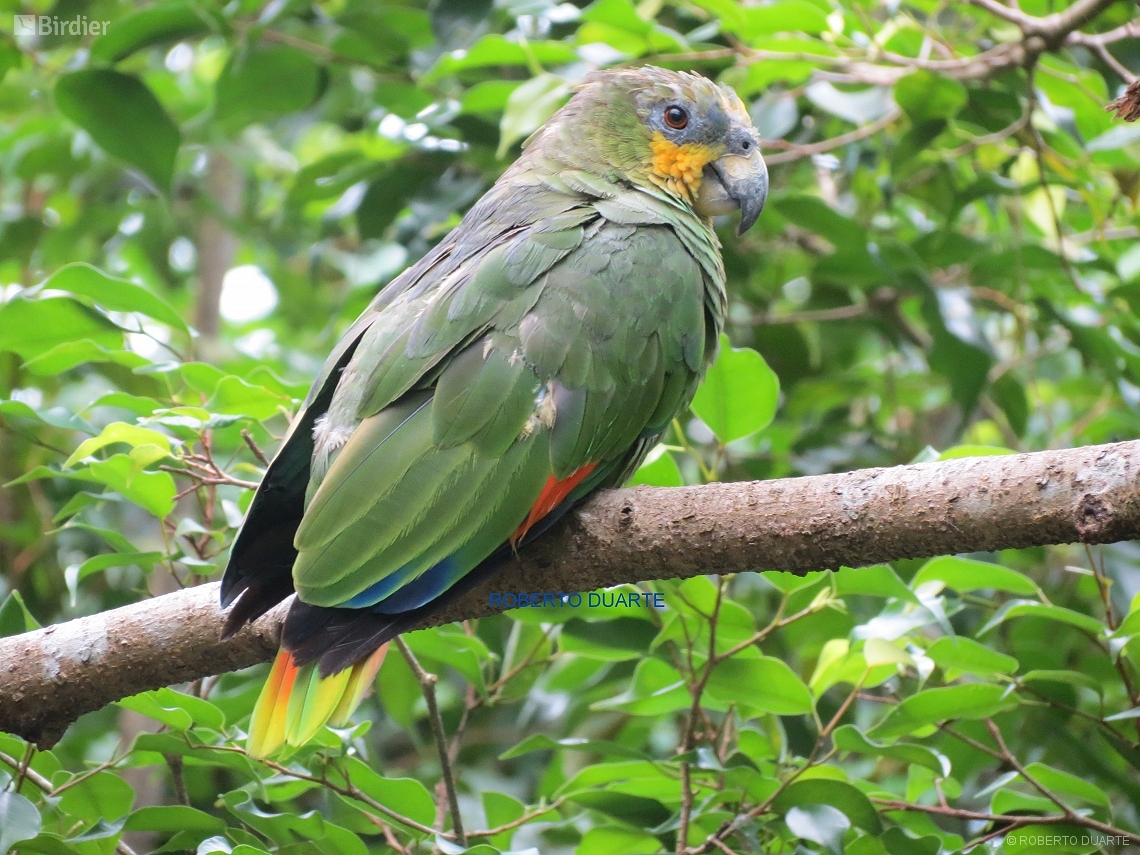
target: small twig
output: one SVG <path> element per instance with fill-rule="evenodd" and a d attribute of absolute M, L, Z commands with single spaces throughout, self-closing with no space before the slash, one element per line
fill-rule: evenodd
<path fill-rule="evenodd" d="M 474 831 L 467 834 L 467 838 L 479 838 L 496 836 L 519 827 L 542 815 L 558 809 L 564 802 L 564 798 L 558 798 L 546 806 L 537 808 L 512 821 L 489 829 Z"/>
<path fill-rule="evenodd" d="M 830 735 L 854 700 L 858 697 L 862 686 L 871 672 L 869 665 L 860 678 L 826 726 L 819 732 L 819 738 L 825 738 Z"/>
<path fill-rule="evenodd" d="M 725 581 L 723 577 L 718 581 L 716 598 L 712 614 L 708 617 L 709 625 L 709 650 L 704 669 L 694 685 L 690 687 L 692 698 L 681 747 L 682 754 L 687 753 L 695 747 L 696 741 L 695 729 L 701 708 L 703 692 L 717 664 L 721 661 L 716 652 L 717 625 L 725 591 Z M 692 787 L 690 765 L 686 759 L 680 763 L 682 801 L 680 811 L 676 851 L 680 855 L 685 852 L 688 845 L 688 832 L 694 800 Z"/>
<path fill-rule="evenodd" d="M 781 153 L 765 156 L 765 161 L 769 164 L 789 162 L 808 156 L 829 151 L 874 135 L 887 127 L 901 115 L 901 111 L 896 108 L 885 114 L 875 121 L 844 134 L 820 142 L 803 145 L 796 145 L 788 150 Z"/>
<path fill-rule="evenodd" d="M 436 697 L 435 687 L 438 677 L 424 670 L 413 653 L 401 637 L 397 636 L 395 642 L 421 686 L 428 709 L 429 719 L 440 758 L 442 778 L 452 819 L 453 831 L 457 843 L 466 847 L 466 840 L 463 830 L 456 789 L 450 763 L 448 743 Z"/>
<path fill-rule="evenodd" d="M 723 852 L 727 855 L 737 855 L 737 853 L 729 847 L 720 839 L 714 838 L 713 843 Z"/>
<path fill-rule="evenodd" d="M 970 0 L 970 3 L 1008 22 L 1013 23 L 1024 29 L 1035 19 L 1019 10 L 1004 5 L 996 0 Z"/>
<path fill-rule="evenodd" d="M 235 478 L 224 473 L 217 476 L 206 476 L 190 470 L 161 464 L 158 469 L 183 477 L 189 478 L 194 482 L 193 486 L 179 495 L 185 495 L 197 488 L 206 485 L 224 485 L 235 486 L 251 490 L 257 489 L 258 483 Z"/>
<path fill-rule="evenodd" d="M 368 820 L 379 828 L 384 836 L 386 844 L 400 855 L 410 855 L 410 850 L 406 847 L 402 845 L 391 827 L 378 817 L 365 813 L 365 816 Z"/>
<path fill-rule="evenodd" d="M 35 744 L 29 742 L 26 747 L 24 755 L 17 769 L 17 772 L 12 783 L 12 792 L 18 793 L 22 784 L 30 769 L 30 764 L 35 752 L 36 748 Z"/>
<path fill-rule="evenodd" d="M 805 322 L 822 322 L 855 318 L 866 314 L 870 307 L 870 303 L 858 303 L 829 309 L 809 310 L 782 315 L 774 315 L 767 313 L 758 313 L 752 317 L 751 322 L 752 326 L 761 326 L 783 324 L 791 324 Z"/>
<path fill-rule="evenodd" d="M 184 763 L 182 756 L 178 754 L 165 754 L 165 759 L 170 769 L 176 797 L 179 803 L 183 805 L 190 806 L 190 801 L 187 792 L 183 773 Z"/>
<path fill-rule="evenodd" d="M 985 719 L 986 726 L 999 748 L 1005 761 L 1017 771 L 1020 776 L 1043 796 L 1054 803 L 1067 817 L 1076 818 L 1076 813 L 1055 794 L 1034 778 L 1025 768 L 1007 746 L 999 728 L 990 718 Z"/>
<path fill-rule="evenodd" d="M 242 438 L 247 446 L 263 466 L 268 466 L 270 462 L 267 457 L 257 444 L 252 435 L 248 429 L 243 428 L 241 432 Z"/>
<path fill-rule="evenodd" d="M 33 769 L 28 766 L 25 770 L 25 778 L 40 790 L 47 794 L 52 794 L 53 790 L 51 782 Z M 10 767 L 14 771 L 18 771 L 23 764 L 22 761 L 8 755 L 0 751 L 0 762 Z"/>
<path fill-rule="evenodd" d="M 309 53 L 326 62 L 337 62 L 352 65 L 357 65 L 361 64 L 359 60 L 343 55 L 332 49 L 318 43 L 308 41 L 278 30 L 265 29 L 261 34 L 261 38 L 266 41 L 280 43 Z"/>

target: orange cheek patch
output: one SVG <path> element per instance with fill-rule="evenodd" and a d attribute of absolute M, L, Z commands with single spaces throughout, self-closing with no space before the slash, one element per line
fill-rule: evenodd
<path fill-rule="evenodd" d="M 658 131 L 650 141 L 652 156 L 652 170 L 659 179 L 675 191 L 682 191 L 693 197 L 699 190 L 704 167 L 722 153 L 715 148 L 697 143 L 687 143 L 679 145 L 668 140 Z"/>

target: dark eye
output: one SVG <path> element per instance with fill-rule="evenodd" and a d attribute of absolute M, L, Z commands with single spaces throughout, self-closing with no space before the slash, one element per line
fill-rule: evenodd
<path fill-rule="evenodd" d="M 688 125 L 689 119 L 688 112 L 682 107 L 675 105 L 671 105 L 665 109 L 664 115 L 664 119 L 667 126 L 673 129 L 678 130 L 684 129 Z"/>
<path fill-rule="evenodd" d="M 751 141 L 747 139 L 742 141 L 742 150 L 746 152 L 750 151 L 751 145 Z"/>

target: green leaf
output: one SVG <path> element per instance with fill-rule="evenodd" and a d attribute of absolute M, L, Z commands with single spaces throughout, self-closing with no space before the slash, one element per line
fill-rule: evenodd
<path fill-rule="evenodd" d="M 605 621 L 588 622 L 578 619 L 571 619 L 564 624 L 559 640 L 562 651 L 589 658 L 615 662 L 642 658 L 655 638 L 656 631 L 652 623 L 632 617 L 620 617 Z"/>
<path fill-rule="evenodd" d="M 926 650 L 926 655 L 946 671 L 958 673 L 962 672 L 988 676 L 995 674 L 1013 674 L 1017 669 L 1019 664 L 1016 659 L 993 650 L 965 637 L 941 637 Z M 947 680 L 954 678 L 947 674 Z"/>
<path fill-rule="evenodd" d="M 571 793 L 566 796 L 567 800 L 614 818 L 637 828 L 652 829 L 669 819 L 670 811 L 657 799 L 620 792 L 613 789 L 598 789 L 594 788 Z"/>
<path fill-rule="evenodd" d="M 385 656 L 385 658 L 378 675 L 376 684 L 385 688 L 378 693 L 383 708 L 391 719 L 406 729 L 410 729 L 415 721 L 415 705 L 422 696 L 422 688 L 402 655 Z"/>
<path fill-rule="evenodd" d="M 130 785 L 116 774 L 108 771 L 101 771 L 68 788 L 62 795 L 58 807 L 62 811 L 89 823 L 94 823 L 100 819 L 113 820 L 120 818 L 130 811 L 135 795 Z"/>
<path fill-rule="evenodd" d="M 26 840 L 40 834 L 40 813 L 31 802 L 16 792 L 0 791 L 0 855 L 4 855 L 21 840 Z"/>
<path fill-rule="evenodd" d="M 652 28 L 652 24 L 638 15 L 637 10 L 631 0 L 594 0 L 580 15 L 581 20 L 600 23 L 640 35 L 647 35 Z"/>
<path fill-rule="evenodd" d="M 170 437 L 151 429 L 122 422 L 115 422 L 106 426 L 100 434 L 81 443 L 64 464 L 64 468 L 71 468 L 78 462 L 89 457 L 99 450 L 110 445 L 120 443 L 129 445 L 133 448 L 150 445 L 158 447 L 166 452 L 170 452 L 171 442 Z"/>
<path fill-rule="evenodd" d="M 221 414 L 246 415 L 258 420 L 267 419 L 288 409 L 292 404 L 292 398 L 278 394 L 263 386 L 253 385 L 236 376 L 223 376 L 217 382 L 212 396 L 205 406 L 211 412 Z"/>
<path fill-rule="evenodd" d="M 780 715 L 809 714 L 813 708 L 813 700 L 807 686 L 783 661 L 770 657 L 751 659 L 733 657 L 718 664 L 709 679 L 706 690 L 710 696 L 726 702 L 743 704 Z"/>
<path fill-rule="evenodd" d="M 747 42 L 759 37 L 783 33 L 805 33 L 817 35 L 828 30 L 827 15 L 819 6 L 805 0 L 777 0 L 762 6 L 751 6 L 742 8 L 743 19 L 737 31 Z"/>
<path fill-rule="evenodd" d="M 649 855 L 661 852 L 661 842 L 655 837 L 648 833 L 617 826 L 600 825 L 589 828 L 582 836 L 580 843 L 575 851 L 575 855 L 596 855 L 600 853 L 619 853 L 623 855 Z"/>
<path fill-rule="evenodd" d="M 1019 438 L 1024 436 L 1028 426 L 1030 411 L 1030 403 L 1024 385 L 1017 380 L 1011 373 L 1007 372 L 991 384 L 991 393 L 995 401 L 1005 414 L 1012 430 Z"/>
<path fill-rule="evenodd" d="M 916 604 L 920 602 L 911 589 L 906 586 L 890 566 L 885 564 L 859 568 L 842 568 L 834 574 L 835 590 L 839 596 L 858 594 L 894 598 Z"/>
<path fill-rule="evenodd" d="M 790 808 L 784 818 L 789 829 L 799 838 L 818 843 L 834 855 L 842 855 L 844 835 L 851 825 L 850 821 L 844 813 L 826 804 L 812 804 L 801 807 L 797 806 Z"/>
<path fill-rule="evenodd" d="M 834 731 L 833 740 L 835 747 L 843 751 L 854 752 L 871 756 L 884 757 L 904 763 L 918 765 L 930 770 L 940 777 L 946 777 L 950 771 L 950 761 L 943 756 L 924 746 L 914 744 L 902 743 L 891 745 L 883 745 L 869 739 L 854 725 L 842 725 Z"/>
<path fill-rule="evenodd" d="M 157 805 L 141 807 L 130 814 L 124 826 L 123 831 L 149 831 L 158 832 L 197 831 L 215 834 L 222 834 L 227 826 L 221 819 L 189 806 L 181 805 Z"/>
<path fill-rule="evenodd" d="M 322 855 L 367 855 L 367 848 L 357 835 L 324 819 L 321 813 L 314 810 L 300 815 L 295 812 L 277 813 L 259 808 L 248 793 L 241 791 L 230 791 L 222 797 L 226 807 L 252 828 L 283 847 L 293 845 L 299 836 L 302 840 L 319 841 Z M 236 855 L 241 846 L 234 849 Z"/>
<path fill-rule="evenodd" d="M 830 207 L 817 197 L 805 195 L 793 195 L 780 198 L 776 204 L 776 210 L 795 224 L 807 230 L 820 235 L 841 250 L 855 251 L 861 246 L 864 251 L 868 238 L 866 230 L 852 218 L 847 217 Z"/>
<path fill-rule="evenodd" d="M 686 709 L 690 706 L 691 698 L 680 673 L 664 662 L 655 658 L 648 658 L 638 662 L 630 685 L 625 692 L 594 704 L 592 708 L 600 710 L 618 710 L 632 715 L 655 716 Z"/>
<path fill-rule="evenodd" d="M 920 122 L 953 118 L 967 103 L 967 92 L 962 83 L 949 77 L 920 69 L 907 74 L 896 82 L 894 89 L 895 100 L 914 122 Z"/>
<path fill-rule="evenodd" d="M 123 312 L 138 312 L 184 332 L 188 331 L 186 324 L 176 311 L 166 301 L 143 286 L 127 280 L 110 276 L 92 265 L 76 262 L 62 267 L 54 273 L 43 283 L 42 288 L 59 290 L 85 297 L 107 310 Z"/>
<path fill-rule="evenodd" d="M 111 23 L 105 34 L 96 39 L 91 49 L 91 58 L 100 62 L 115 63 L 146 47 L 204 35 L 224 29 L 224 18 L 207 5 L 193 0 L 164 0 L 154 5 L 129 13 Z"/>
<path fill-rule="evenodd" d="M 15 844 L 36 836 L 41 828 L 41 816 L 34 804 L 22 795 L 6 791 L 0 791 L 0 855 L 6 855 Z"/>
<path fill-rule="evenodd" d="M 884 832 L 880 839 L 889 855 L 939 855 L 942 849 L 940 837 L 933 834 L 926 834 L 916 839 L 916 835 L 909 835 L 900 827 L 893 827 Z M 895 820 L 914 822 L 913 817 L 907 816 Z"/>
<path fill-rule="evenodd" d="M 186 730 L 194 726 L 200 726 L 219 731 L 225 728 L 225 719 L 220 710 L 211 703 L 196 696 L 178 692 L 166 687 L 142 693 L 121 700 L 116 703 L 121 707 L 132 710 L 162 723 L 175 730 Z"/>
<path fill-rule="evenodd" d="M 1009 619 L 1017 617 L 1028 616 L 1037 617 L 1072 625 L 1095 636 L 1103 634 L 1108 630 L 1098 619 L 1063 607 L 1041 603 L 1033 600 L 1013 600 L 1004 604 L 982 628 L 977 634 L 982 635 Z"/>
<path fill-rule="evenodd" d="M 469 683 L 481 692 L 485 689 L 484 668 L 491 660 L 490 652 L 483 640 L 452 627 L 436 627 L 409 633 L 404 637 L 410 649 L 421 659 L 429 660 L 443 667 L 454 667 Z"/>
<path fill-rule="evenodd" d="M 128 454 L 117 454 L 105 460 L 93 462 L 84 470 L 77 471 L 76 476 L 88 476 L 106 485 L 130 501 L 138 505 L 157 517 L 163 518 L 173 510 L 176 486 L 170 473 L 146 471 L 143 467 L 166 455 L 157 445 L 147 445 L 135 448 Z M 155 452 L 160 456 L 153 456 Z"/>
<path fill-rule="evenodd" d="M 517 821 L 525 814 L 526 808 L 524 804 L 511 796 L 486 789 L 481 797 L 484 814 L 488 828 L 493 828 Z M 512 833 L 505 832 L 495 837 L 488 838 L 489 842 L 501 848 L 506 848 L 509 844 Z"/>
<path fill-rule="evenodd" d="M 1086 152 L 1112 151 L 1132 144 L 1140 140 L 1140 126 L 1119 125 L 1110 129 L 1090 140 L 1085 146 Z"/>
<path fill-rule="evenodd" d="M 853 825 L 871 834 L 881 834 L 882 826 L 878 814 L 867 796 L 856 787 L 844 781 L 819 778 L 815 779 L 801 779 L 793 782 L 779 795 L 773 804 L 773 809 L 779 812 L 787 812 L 793 808 L 814 805 L 828 805 L 843 812 Z"/>
<path fill-rule="evenodd" d="M 863 651 L 863 655 L 867 665 L 871 669 L 886 665 L 902 665 L 915 668 L 915 663 L 912 657 L 904 650 L 896 644 L 883 638 L 872 637 L 865 640 Z"/>
<path fill-rule="evenodd" d="M 545 123 L 558 109 L 570 93 L 569 84 L 552 74 L 542 74 L 524 83 L 513 90 L 507 100 L 500 124 L 500 140 L 496 156 L 503 159 L 514 143 L 527 137 Z"/>
<path fill-rule="evenodd" d="M 651 486 L 668 487 L 682 486 L 684 481 L 675 459 L 662 445 L 658 445 L 650 452 L 645 461 L 628 483 L 629 486 L 647 485 Z"/>
<path fill-rule="evenodd" d="M 461 104 L 463 113 L 490 113 L 504 110 L 511 93 L 521 85 L 518 81 L 489 80 L 478 83 L 467 90 L 464 94 Z"/>
<path fill-rule="evenodd" d="M 444 53 L 434 67 L 427 72 L 420 80 L 421 85 L 430 85 L 442 77 L 466 70 L 490 66 L 527 65 L 535 61 L 544 66 L 553 66 L 576 62 L 579 58 L 570 44 L 559 41 L 529 40 L 525 47 L 517 41 L 511 41 L 496 33 L 491 33 L 481 38 L 467 50 L 458 50 Z"/>
<path fill-rule="evenodd" d="M 90 576 L 113 567 L 136 566 L 150 572 L 155 564 L 164 559 L 164 553 L 156 551 L 147 552 L 107 553 L 93 556 L 79 564 L 68 565 L 63 573 L 74 606 L 76 601 L 79 583 Z"/>
<path fill-rule="evenodd" d="M 0 638 L 20 634 L 37 629 L 41 626 L 28 610 L 19 591 L 13 589 L 0 604 Z"/>
<path fill-rule="evenodd" d="M 906 698 L 886 715 L 885 719 L 871 730 L 869 735 L 876 739 L 892 739 L 938 723 L 958 718 L 972 719 L 985 718 L 1017 705 L 1017 699 L 1006 687 L 990 684 L 970 684 L 928 689 Z"/>
<path fill-rule="evenodd" d="M 1077 671 L 1065 670 L 1034 669 L 1019 677 L 1019 682 L 1023 683 L 1032 682 L 1047 682 L 1064 683 L 1089 689 L 1103 698 L 1105 687 L 1104 683 L 1095 677 Z"/>
<path fill-rule="evenodd" d="M 259 43 L 235 51 L 216 82 L 216 116 L 225 124 L 237 127 L 305 109 L 317 100 L 324 88 L 324 72 L 309 53 L 288 45 Z"/>
<path fill-rule="evenodd" d="M 434 819 L 435 803 L 427 788 L 419 781 L 412 778 L 388 777 L 380 774 L 358 758 L 350 757 L 343 761 L 349 780 L 362 792 L 402 815 L 426 825 L 431 825 Z M 337 774 L 330 769 L 330 776 L 336 778 Z"/>
<path fill-rule="evenodd" d="M 56 375 L 81 365 L 99 363 L 114 363 L 133 369 L 150 364 L 146 358 L 132 351 L 105 348 L 88 339 L 60 344 L 26 362 L 25 367 L 34 373 L 46 376 Z"/>
<path fill-rule="evenodd" d="M 148 87 L 135 76 L 105 69 L 86 69 L 65 74 L 58 79 L 55 89 L 56 103 L 62 113 L 89 133 L 98 145 L 110 154 L 138 168 L 163 191 L 169 188 L 172 180 L 175 160 L 181 140 L 179 130 Z"/>
<path fill-rule="evenodd" d="M 1059 795 L 1070 796 L 1100 808 L 1102 816 L 1106 816 L 1110 808 L 1110 801 L 1107 795 L 1095 785 L 1079 777 L 1039 762 L 1032 762 L 1025 767 L 1026 772 L 1046 788 Z"/>
<path fill-rule="evenodd" d="M 18 68 L 22 65 L 24 57 L 23 53 L 7 34 L 2 34 L 0 37 L 0 81 L 3 81 L 8 71 Z"/>
<path fill-rule="evenodd" d="M 733 349 L 726 336 L 722 336 L 720 351 L 716 361 L 709 369 L 692 402 L 692 411 L 704 421 L 722 443 L 728 443 L 761 430 L 771 422 L 775 414 L 779 396 L 779 380 L 758 352 L 748 348 Z"/>
<path fill-rule="evenodd" d="M 1041 592 L 1033 581 L 1016 571 L 994 564 L 952 556 L 943 556 L 929 561 L 918 571 L 912 582 L 912 588 L 931 581 L 942 581 L 946 586 L 963 593 L 976 590 L 989 589 L 1023 595 L 1034 596 Z"/>
<path fill-rule="evenodd" d="M 21 297 L 0 304 L 0 350 L 12 351 L 27 361 L 63 343 L 86 339 L 104 347 L 121 348 L 123 340 L 121 330 L 104 315 L 68 297 L 54 297 L 30 300 Z"/>

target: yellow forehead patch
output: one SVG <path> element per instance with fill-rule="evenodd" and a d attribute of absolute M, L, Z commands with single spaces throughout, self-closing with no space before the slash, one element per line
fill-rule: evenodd
<path fill-rule="evenodd" d="M 665 138 L 662 133 L 656 132 L 650 142 L 652 157 L 652 172 L 656 178 L 670 189 L 683 195 L 695 196 L 699 189 L 704 167 L 722 153 L 721 147 L 713 147 L 698 143 L 687 143 L 679 145 Z"/>

